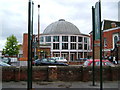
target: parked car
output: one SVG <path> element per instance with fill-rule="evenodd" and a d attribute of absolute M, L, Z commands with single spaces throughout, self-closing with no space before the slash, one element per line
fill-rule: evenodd
<path fill-rule="evenodd" d="M 56 60 L 49 58 L 46 58 L 42 59 L 38 60 L 40 59 L 38 59 L 34 61 L 34 63 L 36 66 L 41 65 L 56 65 L 63 66 L 67 66 L 69 65 L 65 63 L 57 62 Z"/>
<path fill-rule="evenodd" d="M 86 61 L 88 59 L 86 58 L 78 58 L 77 61 Z"/>
<path fill-rule="evenodd" d="M 3 63 L 11 64 L 11 59 L 8 57 L 0 57 L 0 61 L 5 62 Z"/>
<path fill-rule="evenodd" d="M 67 60 L 63 57 L 51 57 L 51 59 L 53 59 L 57 61 L 58 62 L 68 63 L 67 62 Z"/>
<path fill-rule="evenodd" d="M 0 66 L 12 66 L 8 64 L 1 61 L 0 62 Z"/>
<path fill-rule="evenodd" d="M 108 60 L 102 60 L 102 65 L 105 66 L 115 66 L 113 63 Z M 87 60 L 86 60 L 83 65 L 86 66 L 92 66 L 93 64 L 93 60 L 91 59 Z M 99 59 L 96 59 L 94 60 L 95 66 L 100 66 L 100 60 Z"/>

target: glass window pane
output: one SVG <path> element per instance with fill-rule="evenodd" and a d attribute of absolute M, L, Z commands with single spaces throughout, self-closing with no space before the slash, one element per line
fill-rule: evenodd
<path fill-rule="evenodd" d="M 44 37 L 40 37 L 40 42 L 44 42 Z"/>
<path fill-rule="evenodd" d="M 53 42 L 59 42 L 59 36 L 53 36 Z"/>
<path fill-rule="evenodd" d="M 83 37 L 82 39 L 82 37 L 78 37 L 78 42 L 82 42 Z"/>
<path fill-rule="evenodd" d="M 51 36 L 46 36 L 45 40 L 47 41 L 45 42 L 51 42 Z"/>
<path fill-rule="evenodd" d="M 76 42 L 76 36 L 71 36 L 71 42 Z"/>
<path fill-rule="evenodd" d="M 84 50 L 87 50 L 87 44 L 84 44 Z"/>
<path fill-rule="evenodd" d="M 107 40 L 108 39 L 104 38 L 104 47 L 108 46 L 107 45 Z"/>
<path fill-rule="evenodd" d="M 59 43 L 53 43 L 53 49 L 59 49 Z"/>
<path fill-rule="evenodd" d="M 62 49 L 68 49 L 68 43 L 62 43 Z"/>
<path fill-rule="evenodd" d="M 62 42 L 68 42 L 68 36 L 62 36 Z"/>
<path fill-rule="evenodd" d="M 82 49 L 82 47 L 83 49 L 82 44 L 78 44 L 78 49 Z"/>
<path fill-rule="evenodd" d="M 87 43 L 87 38 L 85 36 L 84 41 L 84 43 Z"/>
<path fill-rule="evenodd" d="M 76 49 L 76 43 L 71 43 L 71 49 Z"/>

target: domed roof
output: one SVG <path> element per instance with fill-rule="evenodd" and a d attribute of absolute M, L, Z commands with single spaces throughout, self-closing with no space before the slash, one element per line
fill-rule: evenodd
<path fill-rule="evenodd" d="M 50 24 L 50 25 L 47 26 L 43 33 L 44 34 L 80 34 L 80 32 L 78 28 L 73 24 L 64 20 L 65 19 L 60 19 L 60 20 Z"/>

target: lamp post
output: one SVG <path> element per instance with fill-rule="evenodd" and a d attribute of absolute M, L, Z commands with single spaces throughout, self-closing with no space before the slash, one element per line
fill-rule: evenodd
<path fill-rule="evenodd" d="M 118 51 L 120 45 L 118 41 L 116 44 L 116 51 L 117 55 L 116 53 L 116 60 L 118 65 L 118 61 L 119 57 L 118 58 L 119 54 L 118 56 L 119 51 L 118 53 L 119 49 Z"/>

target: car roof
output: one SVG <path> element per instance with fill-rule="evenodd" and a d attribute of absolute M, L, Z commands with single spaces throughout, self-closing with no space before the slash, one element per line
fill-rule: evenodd
<path fill-rule="evenodd" d="M 100 59 L 96 59 L 94 60 L 95 62 L 100 61 Z M 86 61 L 93 61 L 93 59 L 89 59 Z M 102 62 L 108 61 L 110 60 L 102 60 Z"/>

